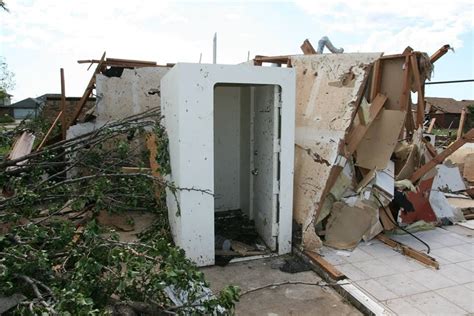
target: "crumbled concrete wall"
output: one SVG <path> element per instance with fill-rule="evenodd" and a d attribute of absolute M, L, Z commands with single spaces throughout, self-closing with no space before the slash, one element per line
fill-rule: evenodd
<path fill-rule="evenodd" d="M 314 231 L 313 220 L 331 171 L 335 167 L 339 149 L 343 144 L 345 134 L 350 126 L 357 98 L 363 89 L 362 85 L 370 64 L 381 56 L 381 53 L 358 53 L 354 54 L 336 54 L 304 55 L 292 56 L 291 62 L 296 71 L 296 113 L 294 199 L 294 220 L 303 227 L 303 243 L 306 249 L 313 250 L 320 242 Z"/>
<path fill-rule="evenodd" d="M 153 107 L 160 106 L 160 94 L 149 95 L 150 90 L 160 91 L 160 82 L 162 78 L 170 69 L 166 67 L 143 67 L 145 68 L 125 69 L 120 77 L 110 77 L 100 74 L 96 76 L 96 91 L 97 97 L 96 108 L 94 113 L 98 121 L 106 121 L 122 119 L 132 115 L 141 113 Z"/>

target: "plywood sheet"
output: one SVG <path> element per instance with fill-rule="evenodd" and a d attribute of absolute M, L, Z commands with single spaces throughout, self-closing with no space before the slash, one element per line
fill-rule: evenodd
<path fill-rule="evenodd" d="M 382 53 L 371 53 L 369 54 L 332 54 L 297 56 L 291 57 L 292 65 L 296 72 L 296 130 L 295 139 L 296 145 L 295 156 L 294 199 L 294 218 L 296 222 L 303 225 L 303 230 L 316 239 L 311 225 L 323 191 L 333 168 L 335 168 L 339 148 L 351 123 L 351 119 L 354 114 L 356 102 L 361 91 L 364 79 L 368 71 L 368 65 L 380 57 Z M 305 243 L 305 232 L 303 232 L 303 242 Z"/>
<path fill-rule="evenodd" d="M 464 160 L 464 166 L 463 175 L 466 180 L 470 182 L 474 182 L 474 153 L 471 153 L 466 156 Z"/>
<path fill-rule="evenodd" d="M 365 234 L 370 232 L 371 227 L 378 222 L 378 210 L 370 207 L 361 202 L 354 206 L 350 206 L 342 202 L 336 202 L 333 206 L 331 213 L 326 226 L 326 236 L 325 245 L 339 249 L 351 249 L 357 246 L 359 242 Z"/>
<path fill-rule="evenodd" d="M 385 59 L 381 60 L 382 75 L 381 78 L 380 88 L 379 92 L 387 96 L 387 100 L 385 106 L 386 109 L 393 110 L 401 110 L 400 101 L 400 96 L 402 95 L 403 83 L 404 79 L 403 74 L 403 67 L 405 62 L 405 58 L 403 57 L 401 58 L 397 58 Z"/>
<path fill-rule="evenodd" d="M 370 170 L 374 169 L 381 170 L 386 168 L 397 142 L 399 134 L 403 126 L 405 117 L 405 112 L 394 110 L 389 110 L 383 109 L 371 125 L 363 139 L 360 143 L 356 151 L 357 156 L 356 165 Z"/>

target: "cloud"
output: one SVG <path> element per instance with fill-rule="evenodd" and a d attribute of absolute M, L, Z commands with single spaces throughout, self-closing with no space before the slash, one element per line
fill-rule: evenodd
<path fill-rule="evenodd" d="M 352 1 L 336 0 L 323 2 L 307 0 L 295 0 L 295 4 L 310 15 L 327 34 L 346 35 L 355 37 L 354 43 L 346 47 L 346 51 L 384 51 L 388 53 L 400 53 L 408 44 L 417 50 L 434 51 L 444 44 L 449 43 L 459 49 L 463 44 L 460 38 L 462 34 L 472 29 L 474 25 L 474 2 L 470 0 L 458 0 L 442 1 L 434 0 L 386 1 L 368 0 Z"/>

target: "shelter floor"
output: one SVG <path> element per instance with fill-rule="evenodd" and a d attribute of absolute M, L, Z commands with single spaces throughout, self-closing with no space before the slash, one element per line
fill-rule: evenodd
<path fill-rule="evenodd" d="M 309 285 L 299 285 L 287 284 L 263 289 L 244 295 L 236 307 L 236 315 L 270 315 L 274 316 L 281 315 L 362 315 L 357 309 L 348 303 L 337 293 L 332 288 Z M 323 280 L 312 271 L 303 272 L 291 274 L 280 271 L 279 267 L 284 257 L 273 257 L 269 258 L 235 263 L 231 263 L 224 267 L 214 266 L 201 269 L 209 282 L 214 293 L 218 293 L 224 286 L 230 284 L 239 286 L 243 292 L 267 285 L 289 281 L 301 281 L 315 283 Z"/>
<path fill-rule="evenodd" d="M 454 225 L 414 234 L 429 244 L 431 248 L 430 256 L 434 257 L 440 264 L 440 270 L 435 270 L 399 253 L 377 240 L 373 240 L 367 243 L 362 243 L 352 252 L 340 251 L 325 247 L 321 250 L 321 255 L 354 282 L 356 286 L 390 310 L 399 315 L 472 315 L 474 311 L 474 230 Z M 426 252 L 426 247 L 410 235 L 392 235 L 391 238 L 418 250 Z"/>

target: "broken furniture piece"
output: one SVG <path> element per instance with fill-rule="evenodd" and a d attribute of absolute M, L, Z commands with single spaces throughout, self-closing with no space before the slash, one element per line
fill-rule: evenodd
<path fill-rule="evenodd" d="M 200 266 L 211 265 L 215 263 L 215 252 L 214 213 L 240 209 L 254 221 L 257 232 L 271 251 L 280 254 L 290 253 L 291 248 L 295 100 L 295 70 L 273 67 L 257 67 L 246 65 L 218 65 L 178 63 L 161 79 L 161 103 L 169 144 L 171 171 L 170 179 L 178 189 L 167 194 L 168 213 L 173 236 L 176 244 L 185 250 L 187 256 Z"/>

